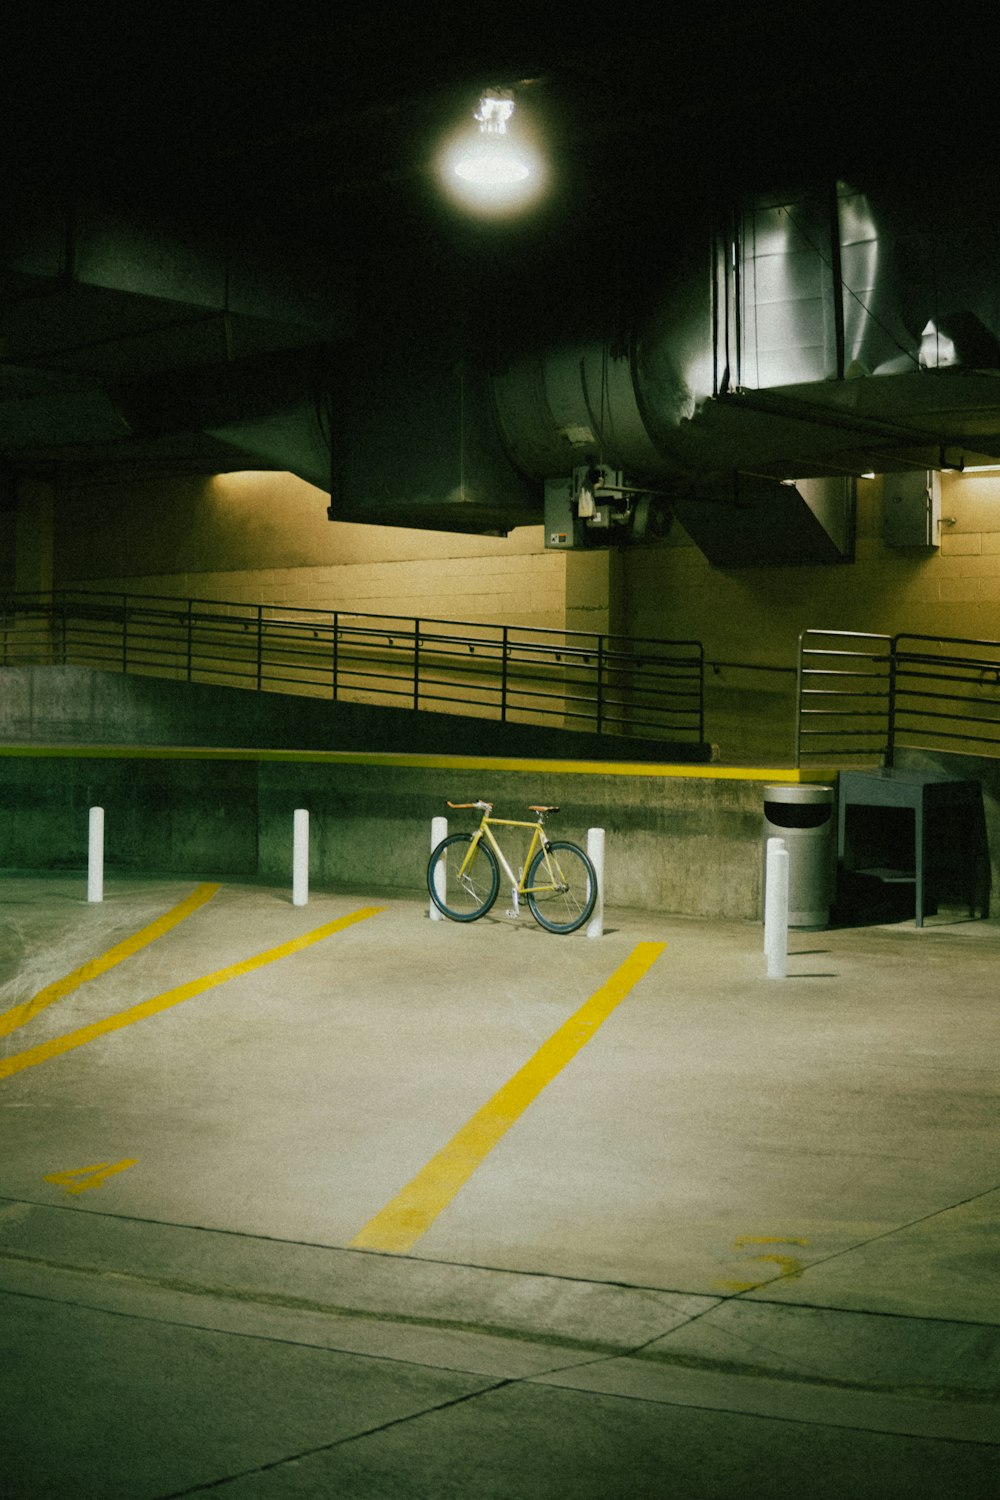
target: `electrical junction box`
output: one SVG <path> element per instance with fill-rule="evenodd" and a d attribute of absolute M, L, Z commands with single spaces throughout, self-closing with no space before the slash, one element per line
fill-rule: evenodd
<path fill-rule="evenodd" d="M 578 503 L 579 488 L 573 476 L 545 480 L 544 503 L 544 532 L 546 549 L 566 550 L 610 545 L 613 507 L 610 500 L 593 500 L 585 516 L 581 515 Z"/>
<path fill-rule="evenodd" d="M 544 532 L 546 549 L 570 550 L 583 546 L 583 525 L 578 518 L 573 501 L 573 484 L 570 476 L 545 480 L 544 499 Z"/>
<path fill-rule="evenodd" d="M 941 476 L 938 472 L 922 470 L 903 474 L 886 474 L 883 478 L 883 540 L 887 546 L 917 548 L 937 548 L 940 544 L 941 496 Z"/>

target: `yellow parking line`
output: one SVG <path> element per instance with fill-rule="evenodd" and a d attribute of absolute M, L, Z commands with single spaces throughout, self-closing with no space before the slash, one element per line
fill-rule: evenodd
<path fill-rule="evenodd" d="M 378 913 L 383 908 L 369 907 L 339 918 L 283 944 L 170 990 L 122 1011 L 48 1041 L 28 1050 L 0 1060 L 0 1080 L 86 1044 L 104 1035 L 131 1025 L 197 996 L 208 990 L 304 949 L 332 934 Z"/>
<path fill-rule="evenodd" d="M 542 1045 L 530 1060 L 487 1102 L 383 1209 L 350 1241 L 350 1247 L 400 1253 L 408 1252 L 436 1219 L 520 1115 L 589 1040 L 662 953 L 666 944 L 648 942 L 639 944 L 609 980 Z"/>
<path fill-rule="evenodd" d="M 47 1007 L 60 1000 L 85 983 L 106 972 L 176 926 L 215 895 L 220 888 L 218 884 L 200 884 L 192 894 L 158 919 L 98 956 L 42 989 L 33 997 L 0 1014 L 0 1036 L 7 1035 L 25 1024 Z"/>

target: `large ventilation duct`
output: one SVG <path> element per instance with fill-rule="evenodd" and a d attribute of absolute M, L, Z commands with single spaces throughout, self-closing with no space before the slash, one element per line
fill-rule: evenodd
<path fill-rule="evenodd" d="M 541 489 L 511 458 L 502 441 L 491 405 L 488 372 L 454 351 L 429 348 L 424 340 L 371 351 L 350 361 L 338 388 L 333 441 L 334 492 L 331 498 L 330 518 L 468 532 L 502 532 L 542 520 Z"/>
<path fill-rule="evenodd" d="M 961 215 L 928 189 L 919 199 L 892 188 L 838 186 L 753 196 L 716 221 L 685 225 L 630 264 L 626 319 L 597 257 L 575 297 L 565 286 L 566 259 L 552 256 L 542 270 L 525 261 L 521 277 L 541 280 L 533 299 L 519 297 L 508 270 L 497 302 L 512 329 L 504 362 L 489 364 L 480 309 L 492 286 L 490 265 L 452 266 L 401 241 L 375 288 L 363 330 L 325 247 L 213 235 L 78 204 L 68 217 L 45 205 L 9 216 L 6 229 L 5 360 L 0 369 L 0 454 L 19 466 L 149 462 L 170 468 L 272 466 L 333 489 L 331 515 L 346 519 L 469 531 L 501 531 L 543 518 L 546 481 L 558 493 L 594 464 L 618 477 L 625 500 L 613 514 L 631 527 L 640 494 L 670 498 L 711 556 L 733 553 L 719 542 L 735 506 L 748 555 L 773 545 L 775 518 L 796 509 L 824 556 L 843 557 L 850 540 L 840 480 L 864 472 L 902 472 L 1000 460 L 1000 236 L 985 195 L 965 194 Z M 559 302 L 558 333 L 544 337 L 530 320 L 547 299 Z M 820 504 L 806 482 L 829 481 Z"/>
<path fill-rule="evenodd" d="M 350 297 L 330 271 L 327 255 L 297 241 L 292 245 L 261 236 L 208 234 L 199 228 L 125 215 L 100 204 L 76 202 L 68 213 L 43 200 L 9 215 L 3 235 L 5 275 L 3 316 L 4 362 L 0 372 L 0 450 L 22 466 L 129 463 L 212 469 L 266 463 L 327 485 L 330 458 L 318 461 L 313 407 L 323 391 L 311 387 L 316 345 L 345 336 L 353 316 Z M 300 401 L 303 411 L 293 420 L 288 410 Z"/>
<path fill-rule="evenodd" d="M 850 551 L 851 478 L 867 471 L 901 472 L 1000 456 L 1000 347 L 992 330 L 1000 327 L 1000 288 L 994 270 L 1000 238 L 992 224 L 978 231 L 887 202 L 879 214 L 866 194 L 841 183 L 832 190 L 756 197 L 710 235 L 675 252 L 661 297 L 638 321 L 627 352 L 591 339 L 544 349 L 511 362 L 491 383 L 500 426 L 510 453 L 527 473 L 550 481 L 587 462 L 613 466 L 635 487 L 670 492 L 685 523 L 715 561 L 759 561 L 791 551 L 803 561 L 836 560 Z M 975 246 L 982 283 L 969 271 L 969 245 Z M 726 525 L 740 545 L 725 542 Z"/>

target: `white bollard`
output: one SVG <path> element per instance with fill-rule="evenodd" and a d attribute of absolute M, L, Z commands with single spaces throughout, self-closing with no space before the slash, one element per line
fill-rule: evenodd
<path fill-rule="evenodd" d="M 764 883 L 763 894 L 764 904 L 763 927 L 763 947 L 765 955 L 769 950 L 773 921 L 771 905 L 774 898 L 773 874 L 774 876 L 773 857 L 775 852 L 787 846 L 781 837 L 769 837 L 766 842 L 764 866 Z"/>
<path fill-rule="evenodd" d="M 765 918 L 764 949 L 767 961 L 768 978 L 785 978 L 787 973 L 789 874 L 789 855 L 784 839 L 770 838 L 767 842 L 765 872 Z"/>
<path fill-rule="evenodd" d="M 88 893 L 87 898 L 89 903 L 99 903 L 103 901 L 104 843 L 104 809 L 100 807 L 91 807 L 89 811 L 88 872 Z"/>
<path fill-rule="evenodd" d="M 603 936 L 604 924 L 604 882 L 605 860 L 605 830 L 601 828 L 590 828 L 587 837 L 587 853 L 594 867 L 597 881 L 597 895 L 594 908 L 586 929 L 587 937 L 595 938 Z"/>
<path fill-rule="evenodd" d="M 443 839 L 447 837 L 448 831 L 448 822 L 447 818 L 439 816 L 432 818 L 430 846 L 432 852 Z M 443 859 L 436 864 L 434 875 L 434 882 L 435 890 L 441 900 L 445 900 L 446 895 L 445 876 L 445 860 Z M 429 903 L 429 915 L 432 920 L 443 921 L 443 914 L 431 899 Z"/>
<path fill-rule="evenodd" d="M 293 906 L 305 906 L 308 901 L 309 875 L 309 812 L 304 809 L 295 809 L 293 817 Z"/>

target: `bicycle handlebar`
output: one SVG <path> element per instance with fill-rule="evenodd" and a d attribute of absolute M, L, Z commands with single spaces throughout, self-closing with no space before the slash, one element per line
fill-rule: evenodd
<path fill-rule="evenodd" d="M 473 802 L 458 803 L 447 800 L 447 805 L 454 809 L 482 809 L 488 814 L 492 811 L 494 804 L 481 799 Z M 532 804 L 529 810 L 538 814 L 540 819 L 544 814 L 560 812 L 559 805 L 538 805 Z"/>

